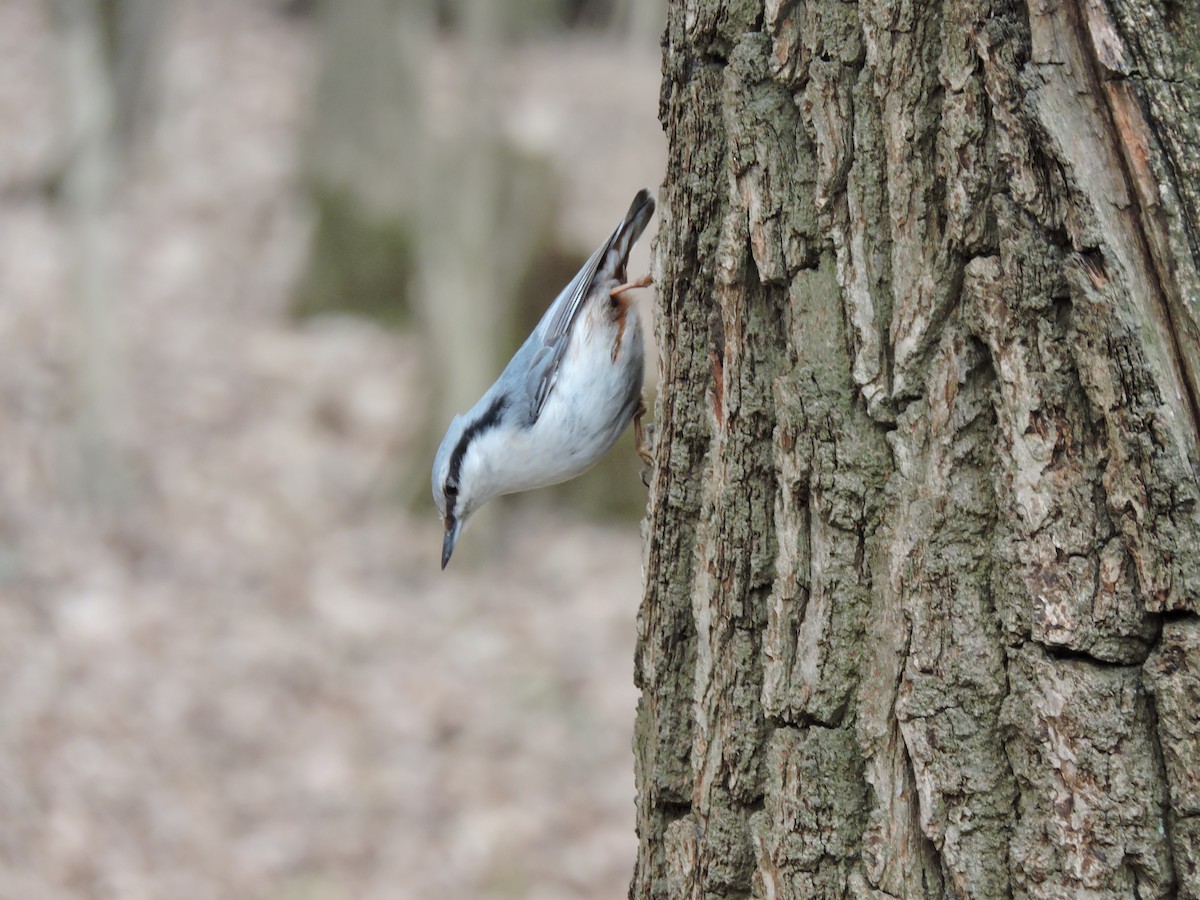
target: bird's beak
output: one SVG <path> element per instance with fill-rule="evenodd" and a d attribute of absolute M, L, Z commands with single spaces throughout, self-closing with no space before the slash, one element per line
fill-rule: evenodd
<path fill-rule="evenodd" d="M 446 521 L 441 562 L 441 569 L 445 569 L 453 553 L 462 525 L 461 521 L 452 517 L 447 517 Z"/>

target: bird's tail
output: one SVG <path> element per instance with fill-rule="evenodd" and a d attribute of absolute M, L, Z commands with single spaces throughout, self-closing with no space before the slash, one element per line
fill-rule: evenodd
<path fill-rule="evenodd" d="M 653 215 L 655 208 L 655 202 L 648 190 L 642 189 L 636 195 L 623 220 L 610 239 L 599 271 L 623 281 L 626 275 L 626 266 L 631 249 L 643 232 Z"/>

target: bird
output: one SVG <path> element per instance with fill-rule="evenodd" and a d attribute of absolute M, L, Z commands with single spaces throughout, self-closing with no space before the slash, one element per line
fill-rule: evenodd
<path fill-rule="evenodd" d="M 645 188 L 638 192 L 621 222 L 559 294 L 493 384 L 467 413 L 454 416 L 436 453 L 432 473 L 433 495 L 444 526 L 441 566 L 445 570 L 468 519 L 493 497 L 557 484 L 580 475 L 598 461 L 633 421 L 638 453 L 648 467 L 652 464 L 642 420 L 647 410 L 642 394 L 644 347 L 641 323 L 628 292 L 652 284 L 650 276 L 626 282 L 629 252 L 653 216 L 656 202 Z"/>

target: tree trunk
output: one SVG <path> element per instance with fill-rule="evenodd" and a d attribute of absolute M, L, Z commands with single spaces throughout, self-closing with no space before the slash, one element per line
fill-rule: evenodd
<path fill-rule="evenodd" d="M 322 63 L 306 150 L 304 178 L 314 211 L 315 229 L 306 269 L 296 288 L 295 310 L 302 315 L 346 309 L 388 321 L 403 320 L 409 309 L 407 294 L 416 251 L 408 223 L 420 206 L 420 180 L 412 175 L 424 166 L 425 99 L 429 48 L 435 34 L 431 0 L 345 0 L 320 4 Z"/>
<path fill-rule="evenodd" d="M 174 8 L 174 0 L 58 0 L 51 6 L 57 31 L 61 74 L 63 151 L 61 195 L 70 226 L 72 265 L 69 276 L 71 395 L 72 428 L 62 453 L 73 500 L 104 518 L 118 513 L 136 497 L 134 472 L 129 457 L 130 433 L 136 426 L 127 393 L 121 314 L 121 288 L 115 262 L 121 252 L 116 206 L 120 185 L 134 147 L 135 132 L 152 120 L 157 91 L 157 71 L 162 35 Z M 50 188 L 58 173 L 48 172 L 46 188 Z"/>
<path fill-rule="evenodd" d="M 115 279 L 114 190 L 118 167 L 115 111 L 123 107 L 117 94 L 115 73 L 126 54 L 109 52 L 105 38 L 105 8 L 96 0 L 58 0 L 55 7 L 61 54 L 65 141 L 68 159 L 63 184 L 63 196 L 72 228 L 73 270 L 70 277 L 72 362 L 72 435 L 66 454 L 74 498 L 82 505 L 104 516 L 116 512 L 132 495 L 132 479 L 124 443 L 131 424 L 125 388 Z"/>
<path fill-rule="evenodd" d="M 469 408 L 503 365 L 503 339 L 516 316 L 519 284 L 552 227 L 557 187 L 548 160 L 520 151 L 500 126 L 507 101 L 504 62 L 511 38 L 536 16 L 539 0 L 460 0 L 448 5 L 428 0 L 339 0 L 322 4 L 324 60 L 305 170 L 317 224 L 305 273 L 298 282 L 294 308 L 301 316 L 338 310 L 360 313 L 389 323 L 405 323 L 415 311 L 424 334 L 430 372 L 421 410 L 423 451 L 412 454 L 413 465 L 400 479 L 411 502 L 429 509 L 429 463 L 452 415 Z M 455 561 L 467 564 L 493 531 L 476 521 L 474 539 Z M 438 11 L 450 15 L 459 32 L 450 39 L 437 31 Z M 490 507 L 479 515 L 487 519 L 495 514 Z"/>
<path fill-rule="evenodd" d="M 1200 452 L 1200 154 L 1200 7 L 1129 0 L 875 2 L 675 0 L 667 26 L 661 116 L 671 145 L 656 263 L 663 367 L 636 674 L 642 693 L 635 739 L 640 850 L 630 897 L 1200 897 Z"/>

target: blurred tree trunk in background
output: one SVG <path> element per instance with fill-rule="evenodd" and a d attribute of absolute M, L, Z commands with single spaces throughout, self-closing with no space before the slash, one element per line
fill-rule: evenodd
<path fill-rule="evenodd" d="M 464 43 L 460 120 L 454 124 L 453 141 L 434 141 L 428 162 L 417 245 L 421 250 L 418 283 L 423 316 L 431 337 L 433 418 L 429 453 L 419 461 L 426 470 L 452 414 L 469 409 L 496 376 L 513 347 L 508 346 L 516 316 L 518 285 L 537 252 L 552 243 L 555 185 L 548 161 L 522 156 L 502 132 L 500 114 L 505 102 L 502 62 L 505 35 L 526 0 L 462 0 L 460 18 Z M 474 533 L 487 532 L 486 526 L 475 525 Z"/>
<path fill-rule="evenodd" d="M 418 209 L 424 151 L 425 95 L 434 29 L 432 0 L 349 0 L 320 3 L 323 63 L 319 79 L 306 161 L 307 185 L 317 219 L 307 270 L 299 283 L 296 307 L 301 314 L 333 309 L 350 310 L 392 319 L 404 313 L 414 254 L 411 220 Z"/>
<path fill-rule="evenodd" d="M 112 510 L 128 497 L 131 476 L 124 450 L 132 425 L 125 395 L 114 262 L 117 251 L 113 220 L 114 194 L 134 132 L 152 113 L 155 83 L 154 71 L 161 33 L 173 4 L 167 0 L 56 0 L 54 11 L 60 40 L 66 163 L 61 192 L 72 221 L 74 266 L 71 294 L 73 300 L 74 428 L 71 452 L 71 480 L 83 500 L 100 509 Z"/>
<path fill-rule="evenodd" d="M 666 0 L 618 0 L 615 16 L 619 27 L 623 30 L 631 44 L 654 41 L 656 45 L 661 32 L 667 6 Z"/>
<path fill-rule="evenodd" d="M 669 14 L 661 113 L 671 146 L 657 254 L 663 380 L 657 409 L 658 457 L 648 522 L 647 578 L 635 671 L 642 693 L 635 740 L 640 851 L 631 897 L 1200 897 L 1200 512 L 1197 475 L 1200 378 L 1200 83 L 1197 3 L 1067 2 L 1026 7 L 1006 0 L 946 0 L 939 4 L 675 0 Z"/>
<path fill-rule="evenodd" d="M 175 0 L 101 0 L 111 76 L 115 96 L 113 124 L 117 139 L 124 149 L 128 149 L 134 136 L 154 117 L 158 100 L 158 74 L 161 67 L 159 57 L 163 44 L 162 37 L 176 6 Z"/>
<path fill-rule="evenodd" d="M 425 450 L 414 455 L 417 471 L 407 478 L 421 504 L 428 504 L 428 470 L 433 451 L 453 413 L 468 408 L 500 369 L 520 278 L 550 231 L 555 195 L 548 163 L 521 156 L 500 131 L 503 102 L 502 46 L 540 0 L 461 0 L 446 11 L 461 34 L 442 48 L 455 62 L 449 80 L 434 80 L 437 5 L 431 0 L 341 0 L 322 4 L 325 58 L 317 98 L 308 164 L 308 183 L 318 219 L 307 271 L 299 285 L 296 308 L 301 314 L 344 309 L 395 322 L 408 318 L 415 304 L 428 337 L 430 375 Z M 486 535 L 486 525 L 472 530 Z"/>

